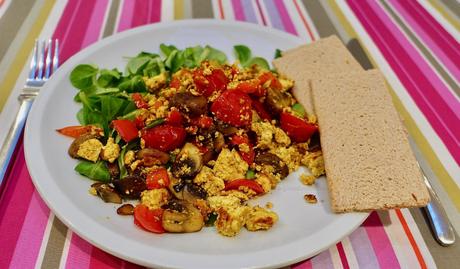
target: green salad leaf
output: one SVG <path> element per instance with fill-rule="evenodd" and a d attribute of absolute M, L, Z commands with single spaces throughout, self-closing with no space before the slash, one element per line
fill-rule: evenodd
<path fill-rule="evenodd" d="M 252 57 L 252 54 L 250 48 L 244 45 L 235 45 L 234 48 L 234 52 L 242 67 L 250 67 L 254 65 L 258 65 L 261 68 L 266 69 L 270 69 L 269 63 L 263 58 L 261 57 Z"/>
<path fill-rule="evenodd" d="M 104 161 L 99 161 L 95 163 L 94 163 L 87 161 L 82 161 L 75 166 L 75 171 L 93 180 L 104 182 L 110 182 L 110 175 L 107 167 Z"/>
<path fill-rule="evenodd" d="M 76 66 L 72 71 L 70 75 L 70 80 L 72 84 L 72 85 L 78 89 L 86 89 L 90 87 L 94 84 L 94 80 L 98 72 L 98 70 L 97 66 L 86 64 L 83 64 Z"/>

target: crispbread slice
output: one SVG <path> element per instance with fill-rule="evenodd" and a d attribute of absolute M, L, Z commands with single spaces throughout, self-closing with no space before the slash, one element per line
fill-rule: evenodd
<path fill-rule="evenodd" d="M 421 172 L 409 145 L 407 135 L 387 89 L 382 75 L 376 70 L 351 73 L 344 73 L 317 79 L 312 81 L 312 95 L 319 126 L 321 143 L 325 164 L 326 174 L 333 212 L 363 211 L 407 207 L 416 207 L 425 206 L 430 199 L 427 189 L 422 180 Z"/>
<path fill-rule="evenodd" d="M 325 76 L 331 74 L 352 71 L 358 71 L 363 70 L 359 63 L 353 57 L 337 36 L 331 36 L 306 45 L 305 45 L 283 52 L 281 57 L 274 60 L 273 64 L 279 73 L 295 81 L 295 85 L 292 92 L 298 101 L 303 104 L 308 114 L 313 116 L 314 112 L 311 98 L 310 83 L 311 79 Z"/>

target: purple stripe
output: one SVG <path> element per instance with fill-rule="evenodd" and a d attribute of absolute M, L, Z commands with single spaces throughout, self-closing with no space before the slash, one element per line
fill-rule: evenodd
<path fill-rule="evenodd" d="M 311 259 L 312 267 L 314 269 L 334 269 L 334 268 L 331 255 L 329 249 L 322 252 L 316 256 Z"/>
<path fill-rule="evenodd" d="M 269 19 L 273 27 L 281 30 L 285 30 L 284 27 L 284 26 L 279 15 L 277 11 L 277 8 L 275 3 L 274 0 L 267 0 L 262 2 L 266 7 L 266 9 L 265 9 L 268 13 Z"/>
<path fill-rule="evenodd" d="M 285 31 L 290 33 L 296 35 L 298 34 L 294 25 L 286 8 L 283 0 L 274 0 L 277 10 L 282 21 L 284 26 Z"/>
<path fill-rule="evenodd" d="M 354 232 L 349 235 L 349 239 L 354 251 L 359 267 L 360 268 L 379 268 L 379 264 L 377 259 L 365 228 L 359 226 Z"/>
<path fill-rule="evenodd" d="M 246 19 L 246 21 L 254 23 L 258 23 L 254 8 L 253 1 L 243 1 L 242 3 L 243 9 Z"/>
<path fill-rule="evenodd" d="M 370 35 L 419 108 L 428 120 L 435 131 L 444 143 L 452 155 L 456 162 L 460 164 L 460 144 L 458 135 L 460 132 L 460 104 L 457 100 L 428 65 L 424 59 L 419 55 L 417 51 L 391 21 L 387 14 L 373 1 L 358 1 L 348 0 L 349 5 Z"/>
<path fill-rule="evenodd" d="M 408 23 L 431 50 L 440 60 L 457 80 L 460 81 L 460 61 L 456 60 L 460 58 L 460 50 L 456 47 L 460 44 L 447 33 L 444 33 L 442 26 L 438 25 L 435 26 L 433 22 L 429 21 L 434 19 L 428 14 L 421 14 L 417 12 L 418 4 L 412 1 L 403 1 L 389 0 L 392 4 L 405 19 Z"/>

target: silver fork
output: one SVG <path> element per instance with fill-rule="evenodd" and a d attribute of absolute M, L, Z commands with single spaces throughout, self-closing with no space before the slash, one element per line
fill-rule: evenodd
<path fill-rule="evenodd" d="M 18 98 L 20 104 L 20 108 L 3 144 L 0 151 L 0 184 L 2 184 L 10 161 L 26 121 L 30 109 L 35 98 L 46 81 L 50 78 L 51 74 L 55 72 L 59 65 L 59 60 L 58 56 L 59 50 L 59 44 L 57 39 L 55 40 L 50 39 L 47 41 L 40 41 L 36 40 L 30 65 L 30 70 L 24 87 Z"/>

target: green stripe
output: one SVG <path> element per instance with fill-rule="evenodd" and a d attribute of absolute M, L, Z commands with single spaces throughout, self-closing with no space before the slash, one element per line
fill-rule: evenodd
<path fill-rule="evenodd" d="M 59 268 L 59 266 L 64 247 L 67 233 L 68 229 L 55 215 L 53 220 L 52 225 L 48 239 L 43 260 L 41 266 L 42 269 L 49 268 Z"/>
<path fill-rule="evenodd" d="M 192 1 L 192 14 L 193 18 L 214 18 L 211 0 L 196 0 Z"/>
<path fill-rule="evenodd" d="M 117 14 L 120 7 L 120 0 L 112 0 L 108 3 L 110 3 L 110 8 L 109 13 L 106 20 L 105 27 L 103 34 L 103 36 L 104 38 L 113 34 L 117 17 Z"/>

